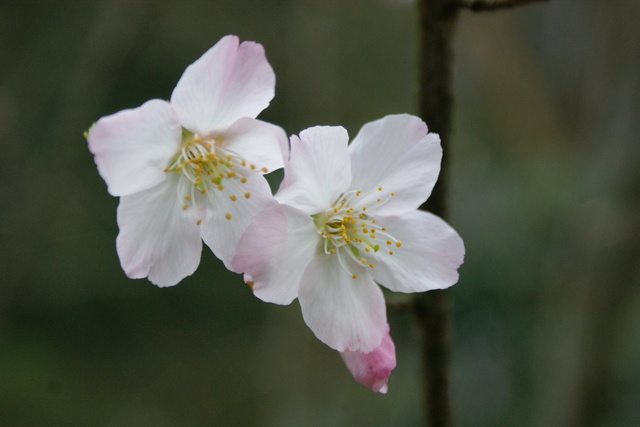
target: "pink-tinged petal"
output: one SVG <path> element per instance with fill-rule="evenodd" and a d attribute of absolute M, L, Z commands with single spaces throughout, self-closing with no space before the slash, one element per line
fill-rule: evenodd
<path fill-rule="evenodd" d="M 180 150 L 181 128 L 176 116 L 168 103 L 160 100 L 150 100 L 138 108 L 126 110 L 101 118 L 90 131 L 88 137 L 88 147 L 94 155 L 98 171 L 107 184 L 109 193 L 114 196 L 125 196 L 154 187 L 166 178 L 165 170 L 171 159 Z"/>
<path fill-rule="evenodd" d="M 351 170 L 347 153 L 348 135 L 346 130 L 341 127 L 319 126 L 302 131 L 299 138 L 295 136 L 291 136 L 291 152 L 289 161 L 285 167 L 285 181 L 288 185 L 277 193 L 275 197 L 281 203 L 293 206 L 311 215 L 327 210 L 348 187 L 351 180 Z"/>
<path fill-rule="evenodd" d="M 232 263 L 232 270 L 245 273 L 245 278 L 253 282 L 253 291 L 256 296 L 264 301 L 280 304 L 289 304 L 297 297 L 299 284 L 304 271 L 316 252 L 319 241 L 319 237 L 311 219 L 308 215 L 292 207 L 274 203 L 274 205 L 255 216 L 252 222 L 238 243 L 236 255 Z"/>
<path fill-rule="evenodd" d="M 401 247 L 391 246 L 382 248 L 376 253 L 370 253 L 369 257 L 374 260 L 375 266 L 370 272 L 377 282 L 392 290 L 400 292 L 419 292 L 436 289 L 444 289 L 458 282 L 458 268 L 463 263 L 465 251 L 464 244 L 458 233 L 440 218 L 430 213 L 417 210 L 398 217 L 378 217 L 378 225 L 385 227 L 388 233 L 402 242 Z M 393 251 L 393 255 L 388 254 L 389 249 Z"/>
<path fill-rule="evenodd" d="M 382 194 L 375 191 L 368 196 L 363 197 L 362 204 L 374 206 L 376 199 L 392 192 L 396 193 L 388 202 L 377 208 L 376 213 L 382 215 L 399 215 L 417 208 L 428 198 L 439 174 L 442 151 L 438 134 L 428 133 L 427 125 L 417 117 L 405 114 L 391 115 L 364 125 L 349 147 L 353 177 L 351 188 L 366 192 L 382 186 Z"/>
<path fill-rule="evenodd" d="M 252 118 L 243 118 L 236 121 L 227 131 L 221 144 L 221 147 L 230 150 L 244 158 L 248 162 L 255 165 L 257 171 L 261 171 L 264 167 L 269 172 L 282 168 L 289 155 L 289 148 L 288 139 L 283 129 L 278 126 Z"/>
<path fill-rule="evenodd" d="M 218 258 L 223 261 L 227 268 L 231 270 L 231 262 L 235 254 L 238 241 L 256 214 L 274 203 L 270 188 L 266 180 L 262 175 L 255 173 L 246 176 L 247 181 L 242 184 L 235 180 L 222 180 L 224 189 L 220 191 L 213 187 L 209 188 L 206 194 L 208 210 L 207 217 L 202 221 L 201 228 L 202 238 Z"/>
<path fill-rule="evenodd" d="M 387 324 L 387 331 L 382 340 L 381 344 L 372 351 L 368 353 L 364 353 L 359 351 L 353 351 L 341 352 L 340 354 L 345 364 L 356 381 L 371 388 L 375 392 L 386 394 L 388 390 L 388 380 L 392 370 L 396 367 L 396 361 L 395 346 L 389 334 L 389 327 Z"/>
<path fill-rule="evenodd" d="M 168 178 L 157 186 L 145 191 L 121 198 L 117 213 L 117 220 L 120 231 L 117 238 L 116 244 L 122 267 L 130 278 L 147 278 L 153 283 L 162 287 L 175 285 L 182 279 L 192 274 L 196 269 L 200 261 L 202 244 L 196 220 L 188 211 L 183 210 L 177 195 L 177 182 L 181 177 L 176 174 L 171 174 Z"/>
<path fill-rule="evenodd" d="M 303 275 L 298 294 L 304 320 L 318 338 L 332 348 L 342 352 L 347 351 L 370 352 L 379 346 L 386 330 L 386 308 L 382 291 L 362 267 L 358 267 L 357 278 L 353 278 L 340 266 L 336 255 L 326 255 L 320 252 L 311 262 Z"/>
<path fill-rule="evenodd" d="M 221 134 L 238 119 L 244 117 L 254 118 L 269 105 L 275 91 L 275 75 L 265 56 L 264 47 L 254 42 L 244 42 L 240 44 L 237 36 L 225 36 L 185 70 L 171 96 L 171 103 L 178 115 L 183 126 L 193 132 L 204 136 Z"/>

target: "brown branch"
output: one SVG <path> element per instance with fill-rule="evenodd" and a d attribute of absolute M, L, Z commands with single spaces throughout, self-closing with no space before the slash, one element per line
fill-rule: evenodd
<path fill-rule="evenodd" d="M 446 217 L 446 190 L 450 133 L 453 98 L 451 93 L 452 81 L 452 50 L 453 34 L 458 10 L 451 6 L 456 0 L 421 0 L 419 5 L 420 9 L 419 107 L 421 116 L 427 123 L 431 132 L 439 133 L 443 150 L 443 158 L 439 179 L 429 199 L 421 208 L 432 212 L 442 217 Z M 436 290 L 417 295 L 414 300 L 413 310 L 420 328 L 426 415 L 427 424 L 431 427 L 449 427 L 453 425 L 451 403 L 449 373 L 451 331 L 448 296 L 445 290 Z"/>
<path fill-rule="evenodd" d="M 538 2 L 547 2 L 551 0 L 469 0 L 467 1 L 463 0 L 453 1 L 451 7 L 458 9 L 468 9 L 474 12 L 496 11 L 501 10 L 514 8 L 515 7 Z"/>

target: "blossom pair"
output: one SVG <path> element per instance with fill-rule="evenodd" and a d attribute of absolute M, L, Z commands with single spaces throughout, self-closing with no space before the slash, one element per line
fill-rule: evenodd
<path fill-rule="evenodd" d="M 419 118 L 408 115 L 389 116 L 365 125 L 351 144 L 344 128 L 324 126 L 307 129 L 288 140 L 282 128 L 255 118 L 274 97 L 275 76 L 261 45 L 226 36 L 185 70 L 169 101 L 151 100 L 139 107 L 101 118 L 88 132 L 88 144 L 110 193 L 121 198 L 116 217 L 120 231 L 116 243 L 121 265 L 130 278 L 146 277 L 159 286 L 172 286 L 195 271 L 199 263 L 203 240 L 226 267 L 245 276 L 255 295 L 265 301 L 287 305 L 298 297 L 305 321 L 320 340 L 340 352 L 354 377 L 377 391 L 386 392 L 386 381 L 396 362 L 388 327 L 383 293 L 376 282 L 398 292 L 417 292 L 448 287 L 457 281 L 457 270 L 465 254 L 461 238 L 442 219 L 416 209 L 427 199 L 437 178 L 442 153 L 438 139 Z M 274 197 L 263 175 L 284 166 L 285 174 L 278 192 Z"/>

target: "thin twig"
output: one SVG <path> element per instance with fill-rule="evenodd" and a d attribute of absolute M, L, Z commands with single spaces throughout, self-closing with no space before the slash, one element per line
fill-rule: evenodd
<path fill-rule="evenodd" d="M 510 9 L 515 7 L 538 2 L 547 2 L 550 0 L 466 0 L 460 0 L 453 2 L 452 7 L 459 9 L 468 9 L 474 12 L 494 11 L 506 9 Z"/>

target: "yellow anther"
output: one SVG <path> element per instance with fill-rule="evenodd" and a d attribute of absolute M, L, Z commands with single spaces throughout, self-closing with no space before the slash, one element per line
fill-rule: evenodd
<path fill-rule="evenodd" d="M 267 173 L 268 171 L 269 170 L 265 167 L 264 166 L 261 170 L 263 171 L 261 172 Z"/>
<path fill-rule="evenodd" d="M 401 247 L 402 246 L 402 242 L 398 240 L 398 242 L 397 240 L 395 244 L 397 247 Z"/>
<path fill-rule="evenodd" d="M 368 252 L 370 252 L 370 247 L 366 246 L 368 247 L 365 247 L 365 251 Z"/>
<path fill-rule="evenodd" d="M 385 227 L 381 227 L 381 231 L 386 231 L 386 228 Z"/>
<path fill-rule="evenodd" d="M 375 265 L 374 263 L 370 263 L 369 266 L 370 267 L 372 268 L 376 266 Z"/>
<path fill-rule="evenodd" d="M 185 200 L 190 201 L 192 200 L 190 195 L 188 194 L 184 196 Z"/>
<path fill-rule="evenodd" d="M 391 245 L 392 243 L 392 241 L 391 240 L 387 240 L 386 243 L 387 245 Z"/>
<path fill-rule="evenodd" d="M 198 219 L 196 222 L 196 225 L 200 225 L 202 223 L 202 219 Z"/>
<path fill-rule="evenodd" d="M 379 198 L 375 201 L 379 202 L 382 200 Z"/>
<path fill-rule="evenodd" d="M 255 170 L 256 168 L 257 167 L 253 164 L 250 164 L 250 168 L 251 170 Z"/>
<path fill-rule="evenodd" d="M 245 283 L 248 285 L 251 290 L 253 290 L 254 284 L 254 282 L 252 281 L 246 281 Z"/>
<path fill-rule="evenodd" d="M 232 178 L 236 176 L 237 175 L 235 171 L 230 171 L 227 173 L 227 177 L 230 178 Z"/>
<path fill-rule="evenodd" d="M 390 196 L 394 196 L 395 194 L 396 193 L 392 192 L 391 191 Z"/>
<path fill-rule="evenodd" d="M 358 196 L 362 193 L 361 192 L 360 190 L 357 190 L 355 195 Z"/>
<path fill-rule="evenodd" d="M 182 205 L 182 209 L 185 210 L 189 207 L 189 205 L 185 203 L 185 204 Z"/>
<path fill-rule="evenodd" d="M 232 217 L 230 213 L 226 213 L 225 216 L 226 219 L 229 220 L 232 218 Z"/>
<path fill-rule="evenodd" d="M 351 278 L 352 277 L 354 279 L 358 278 L 357 277 L 357 275 L 356 274 L 352 274 Z"/>
<path fill-rule="evenodd" d="M 362 211 L 366 211 L 367 208 L 366 207 L 362 207 Z"/>
<path fill-rule="evenodd" d="M 202 188 L 198 191 L 202 194 L 205 194 L 206 192 L 206 188 Z"/>
<path fill-rule="evenodd" d="M 389 251 L 389 253 L 388 251 L 389 255 L 393 255 L 393 251 Z"/>
<path fill-rule="evenodd" d="M 382 191 L 383 187 L 382 188 L 381 186 L 377 188 L 379 191 Z"/>
<path fill-rule="evenodd" d="M 245 192 L 247 193 L 244 193 L 244 197 L 248 199 L 249 199 L 251 195 L 249 192 Z"/>
<path fill-rule="evenodd" d="M 241 183 L 246 183 L 247 179 L 246 177 L 242 177 L 240 180 Z"/>
<path fill-rule="evenodd" d="M 236 201 L 236 197 L 235 195 L 231 195 L 229 196 L 230 200 L 235 201 Z"/>
<path fill-rule="evenodd" d="M 329 252 L 331 254 L 335 254 L 335 249 L 330 249 Z"/>
<path fill-rule="evenodd" d="M 367 260 L 363 258 L 361 258 L 360 261 L 364 264 L 368 263 L 367 262 Z"/>
<path fill-rule="evenodd" d="M 241 163 L 242 166 L 246 166 L 246 164 L 247 164 L 245 160 L 242 160 Z"/>
<path fill-rule="evenodd" d="M 224 187 L 222 184 L 218 184 L 220 185 L 217 185 L 217 189 L 221 191 L 222 189 L 223 191 Z"/>
<path fill-rule="evenodd" d="M 368 233 L 369 231 L 369 229 L 367 228 L 363 228 L 363 233 Z"/>

